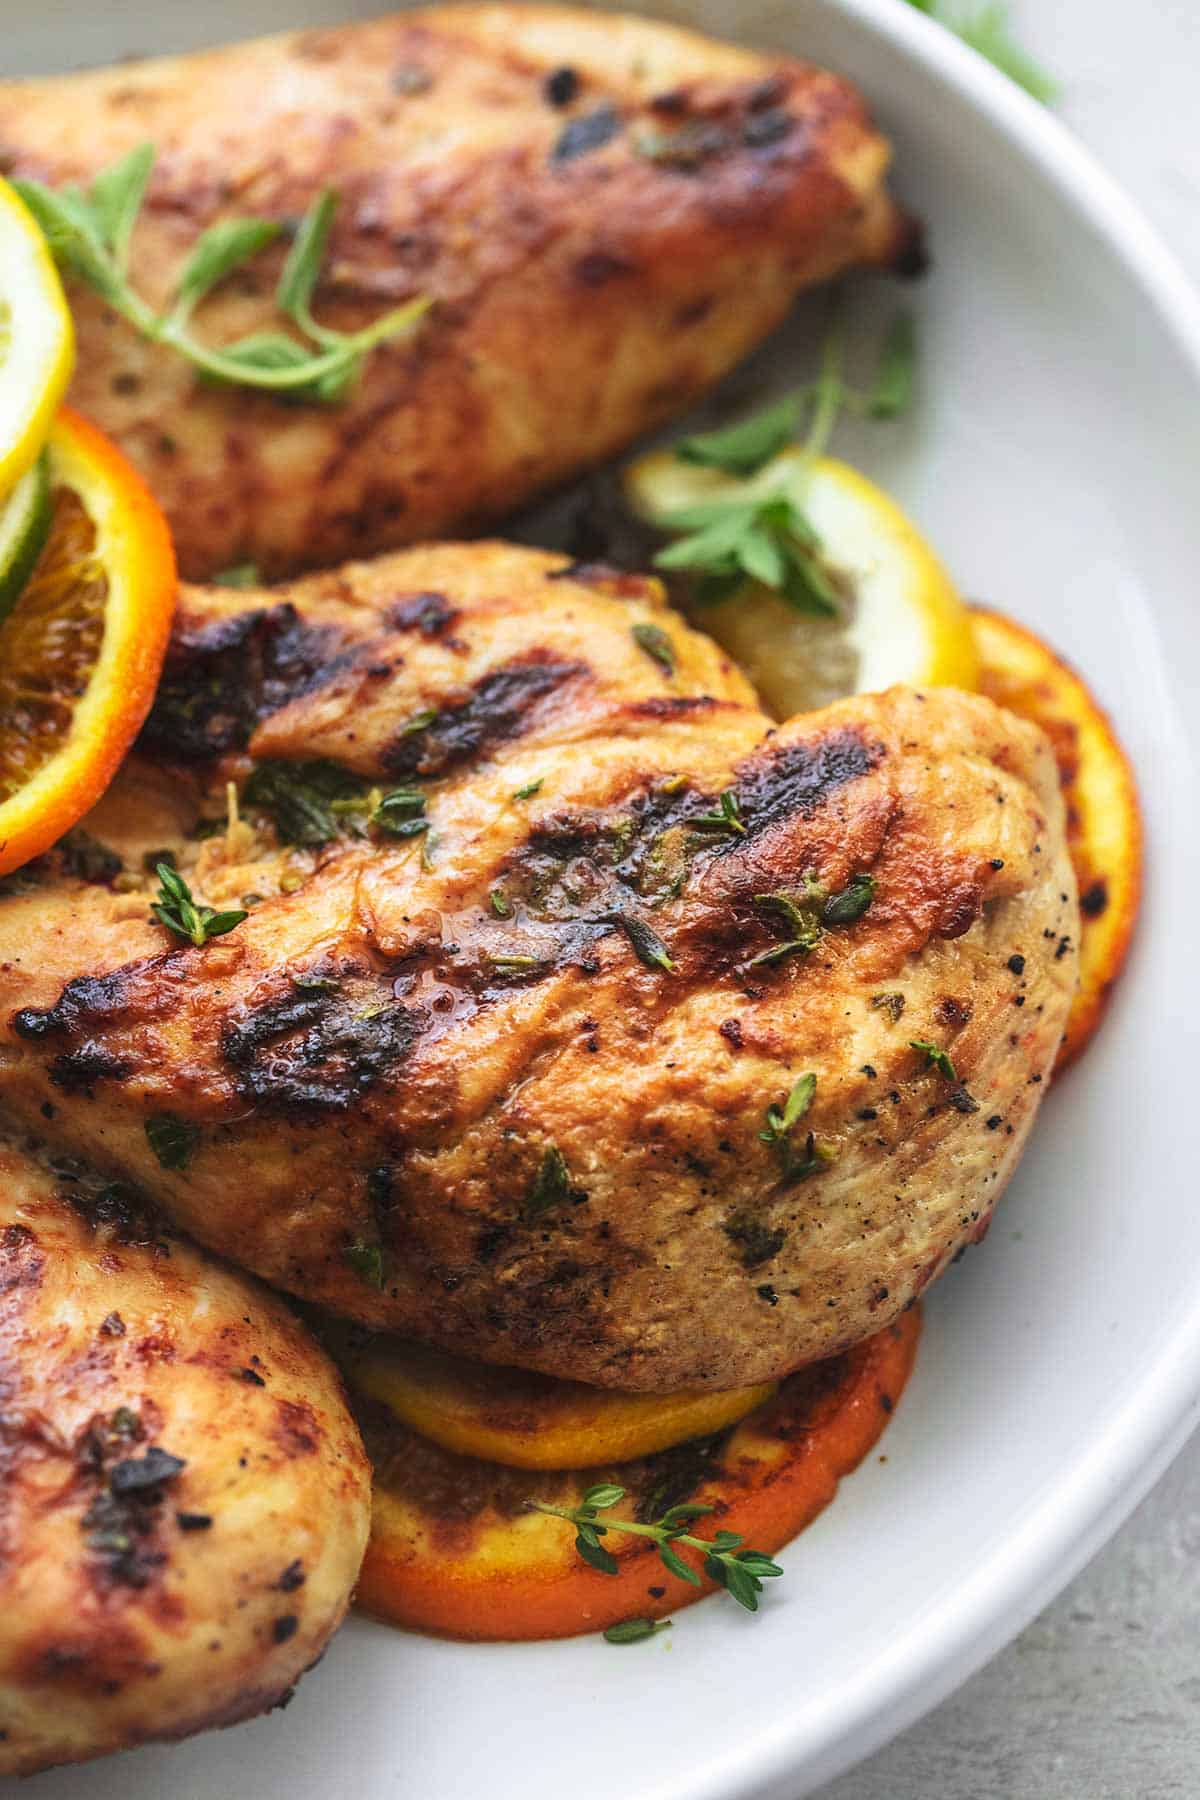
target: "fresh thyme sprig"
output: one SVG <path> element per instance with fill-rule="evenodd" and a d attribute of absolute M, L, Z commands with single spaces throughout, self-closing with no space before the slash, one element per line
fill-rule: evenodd
<path fill-rule="evenodd" d="M 531 1509 L 563 1519 L 576 1527 L 575 1549 L 584 1561 L 604 1574 L 617 1575 L 619 1562 L 599 1541 L 610 1531 L 649 1539 L 657 1545 L 660 1562 L 669 1573 L 698 1588 L 703 1584 L 701 1571 L 681 1557 L 674 1546 L 683 1545 L 703 1553 L 702 1572 L 747 1610 L 756 1612 L 764 1578 L 782 1576 L 783 1569 L 763 1552 L 745 1547 L 742 1535 L 721 1529 L 708 1541 L 687 1530 L 688 1524 L 713 1512 L 713 1506 L 689 1501 L 670 1507 L 653 1524 L 614 1518 L 601 1523 L 599 1515 L 610 1511 L 626 1497 L 626 1488 L 604 1482 L 586 1490 L 576 1508 L 563 1508 L 536 1501 L 530 1502 Z"/>
<path fill-rule="evenodd" d="M 774 1102 L 766 1108 L 764 1128 L 759 1131 L 760 1140 L 774 1149 L 780 1162 L 784 1178 L 789 1181 L 799 1181 L 822 1172 L 834 1159 L 835 1151 L 818 1143 L 812 1130 L 806 1134 L 803 1154 L 797 1154 L 792 1141 L 792 1131 L 809 1110 L 816 1092 L 817 1076 L 810 1072 L 798 1078 L 790 1090 L 782 1106 Z"/>
<path fill-rule="evenodd" d="M 720 793 L 718 807 L 712 811 L 697 815 L 688 822 L 693 829 L 708 831 L 726 831 L 736 835 L 745 835 L 746 829 L 736 791 L 730 787 Z"/>
<path fill-rule="evenodd" d="M 930 1040 L 910 1040 L 910 1047 L 922 1054 L 927 1068 L 934 1068 L 946 1080 L 953 1083 L 957 1081 L 957 1073 L 952 1059 L 947 1051 Z"/>
<path fill-rule="evenodd" d="M 54 257 L 64 272 L 89 286 L 144 337 L 173 347 L 208 380 L 260 389 L 302 401 L 331 402 L 341 399 L 359 377 L 367 352 L 387 340 L 412 331 L 430 306 L 429 298 L 417 297 L 354 334 L 334 330 L 313 319 L 311 306 L 338 202 L 332 189 L 321 190 L 298 226 L 276 289 L 277 308 L 307 341 L 283 331 L 260 331 L 219 347 L 202 343 L 190 330 L 194 310 L 222 281 L 285 233 L 282 220 L 251 217 L 218 221 L 198 238 L 178 277 L 172 302 L 158 313 L 133 288 L 128 277 L 129 245 L 155 162 L 155 146 L 145 142 L 99 173 L 86 192 L 73 183 L 57 188 L 26 178 L 13 183 L 41 228 Z"/>
<path fill-rule="evenodd" d="M 798 392 L 732 426 L 682 439 L 675 447 L 676 458 L 735 477 L 737 484 L 693 505 L 667 513 L 660 522 L 668 530 L 682 534 L 655 556 L 656 566 L 692 572 L 695 603 L 702 605 L 728 600 L 751 580 L 776 592 L 800 612 L 836 617 L 839 598 L 824 559 L 821 538 L 806 513 L 794 463 L 781 469 L 775 481 L 768 466 L 807 426 L 802 447 L 806 464 L 823 455 L 838 416 L 844 409 L 875 418 L 894 418 L 908 406 L 914 382 L 917 349 L 911 316 L 901 313 L 891 324 L 871 389 L 863 391 L 849 385 L 843 374 L 844 324 L 837 314 L 824 340 L 816 379 Z"/>
<path fill-rule="evenodd" d="M 232 910 L 221 912 L 195 900 L 185 879 L 168 863 L 159 861 L 154 869 L 160 884 L 158 896 L 151 906 L 152 914 L 164 927 L 200 947 L 213 938 L 230 932 L 248 916 L 246 910 Z"/>

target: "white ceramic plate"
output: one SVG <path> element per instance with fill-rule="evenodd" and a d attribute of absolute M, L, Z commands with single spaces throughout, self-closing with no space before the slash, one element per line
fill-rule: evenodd
<path fill-rule="evenodd" d="M 936 268 L 917 299 L 926 351 L 922 402 L 912 423 L 838 441 L 925 523 L 967 591 L 1030 621 L 1079 663 L 1112 708 L 1140 773 L 1148 813 L 1149 879 L 1141 938 L 1106 1027 L 1084 1063 L 1054 1091 L 989 1239 L 933 1295 L 917 1374 L 881 1449 L 786 1557 L 788 1576 L 756 1620 L 719 1598 L 681 1616 L 674 1632 L 627 1651 L 591 1639 L 541 1646 L 469 1648 L 351 1623 L 288 1711 L 232 1732 L 42 1779 L 37 1800 L 228 1800 L 229 1795 L 296 1800 L 561 1800 L 797 1800 L 942 1698 L 1049 1600 L 1132 1508 L 1200 1415 L 1200 1226 L 1190 1141 L 1193 1080 L 1186 1048 L 1200 1014 L 1194 919 L 1200 883 L 1193 760 L 1197 739 L 1196 571 L 1200 566 L 1200 305 L 1137 216 L 1049 116 L 899 0 L 701 1 L 656 9 L 827 61 L 863 84 L 899 144 L 899 183 L 929 221 Z M 50 68 L 337 17 L 339 0 L 213 0 L 202 8 L 5 0 L 6 70 Z M 805 352 L 811 319 L 755 368 L 757 377 Z"/>

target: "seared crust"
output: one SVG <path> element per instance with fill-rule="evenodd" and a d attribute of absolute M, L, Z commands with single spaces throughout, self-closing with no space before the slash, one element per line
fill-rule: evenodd
<path fill-rule="evenodd" d="M 283 1701 L 342 1620 L 361 1559 L 369 1517 L 369 1469 L 330 1363 L 278 1300 L 167 1233 L 129 1191 L 101 1186 L 67 1158 L 51 1167 L 8 1138 L 0 1143 L 0 1731 L 0 1774 L 21 1774 L 247 1718 Z"/>
<path fill-rule="evenodd" d="M 267 594 L 188 594 L 148 744 L 187 757 L 169 776 L 133 762 L 90 826 L 125 857 L 124 894 L 49 863 L 44 884 L 0 908 L 0 1091 L 32 1121 L 49 1100 L 60 1136 L 139 1180 L 196 1236 L 272 1280 L 351 1317 L 482 1358 L 626 1388 L 727 1387 L 773 1377 L 880 1329 L 986 1226 L 1042 1095 L 1073 990 L 1077 912 L 1053 759 L 1041 735 L 985 700 L 945 690 L 857 697 L 772 731 L 723 653 L 666 609 L 657 584 L 502 545 L 445 546 L 405 553 Z M 300 761 L 331 758 L 362 786 L 418 785 L 427 799 L 428 836 L 344 836 L 312 850 L 283 848 L 244 792 L 249 760 Z M 195 951 L 148 919 L 143 852 L 166 842 L 212 905 L 262 895 L 238 930 Z M 772 894 L 803 901 L 809 876 L 830 896 L 869 873 L 877 891 L 858 920 L 827 919 L 814 947 L 765 962 L 794 932 Z M 143 1124 L 167 1110 L 198 1127 L 198 1147 L 180 1172 L 158 1166 Z M 817 1093 L 789 1148 L 762 1139 L 767 1113 L 809 1071 Z M 242 781 L 244 822 L 218 838 L 187 839 L 198 803 Z M 647 625 L 667 635 L 671 673 L 645 647 Z M 952 1060 L 938 1068 L 910 1040 L 928 1041 Z"/>
<path fill-rule="evenodd" d="M 378 351 L 348 404 L 299 406 L 198 384 L 182 357 L 142 341 L 87 291 L 73 293 L 80 347 L 72 400 L 122 443 L 168 511 L 183 573 L 199 578 L 249 558 L 271 576 L 483 524 L 614 452 L 708 387 L 781 319 L 799 290 L 856 263 L 896 263 L 913 237 L 883 186 L 889 151 L 852 86 L 804 63 L 727 46 L 658 23 L 568 8 L 499 5 L 441 8 L 51 80 L 0 83 L 0 165 L 5 172 L 86 183 L 108 161 L 151 139 L 160 157 L 131 263 L 137 289 L 161 305 L 198 233 L 222 217 L 298 218 L 323 184 L 340 190 L 342 206 L 316 311 L 330 325 L 353 330 L 417 293 L 436 303 L 417 339 Z M 216 343 L 280 325 L 271 299 L 283 248 L 226 284 L 204 310 L 202 329 Z"/>

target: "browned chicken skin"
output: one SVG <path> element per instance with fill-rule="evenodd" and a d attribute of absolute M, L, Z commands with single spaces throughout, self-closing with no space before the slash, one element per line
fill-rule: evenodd
<path fill-rule="evenodd" d="M 1041 735 L 983 699 L 947 691 L 858 697 L 771 731 L 735 668 L 663 605 L 659 584 L 496 543 L 414 550 L 263 593 L 186 592 L 168 669 L 142 747 L 88 827 L 116 856 L 76 844 L 46 861 L 39 884 L 0 903 L 0 1096 L 26 1119 L 144 1186 L 188 1232 L 272 1281 L 351 1317 L 479 1357 L 625 1388 L 727 1387 L 775 1376 L 879 1329 L 984 1228 L 1036 1111 L 1073 989 L 1076 905 L 1053 761 Z M 170 848 L 203 900 L 249 910 L 238 929 L 196 950 L 149 919 L 143 862 Z M 162 1167 L 144 1128 L 167 1114 L 186 1135 L 184 1167 Z M 810 1110 L 786 1136 L 768 1116 L 810 1071 L 817 1079 Z M 381 792 L 416 793 L 391 805 L 394 837 L 367 822 Z"/>
<path fill-rule="evenodd" d="M 286 1698 L 293 1683 L 317 1658 L 345 1613 L 365 1543 L 370 1501 L 369 1469 L 332 1366 L 278 1298 L 170 1235 L 129 1191 L 99 1183 L 69 1157 L 40 1157 L 6 1134 L 0 1149 L 0 1774 L 20 1774 L 251 1717 Z"/>
<path fill-rule="evenodd" d="M 805 63 L 724 45 L 654 22 L 567 8 L 500 5 L 442 8 L 79 75 L 0 84 L 0 167 L 7 173 L 79 182 L 146 139 L 159 159 L 131 262 L 135 287 L 160 307 L 200 230 L 232 215 L 296 219 L 324 183 L 341 190 L 342 205 L 315 311 L 328 324 L 353 330 L 409 296 L 431 295 L 435 307 L 416 338 L 376 351 L 349 401 L 329 408 L 201 385 L 179 354 L 147 343 L 84 288 L 72 293 L 80 347 L 72 401 L 123 444 L 169 513 L 183 573 L 199 579 L 248 558 L 274 576 L 492 521 L 669 417 L 731 367 L 783 317 L 798 291 L 855 263 L 896 264 L 912 251 L 912 233 L 883 188 L 889 151 L 852 86 Z M 282 247 L 224 285 L 204 310 L 201 330 L 216 343 L 281 324 L 272 298 Z"/>

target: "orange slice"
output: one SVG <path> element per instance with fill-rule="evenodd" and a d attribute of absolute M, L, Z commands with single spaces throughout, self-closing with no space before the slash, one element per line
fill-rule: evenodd
<path fill-rule="evenodd" d="M 981 665 L 978 686 L 983 693 L 1045 729 L 1054 749 L 1068 811 L 1068 844 L 1077 879 L 1081 904 L 1080 982 L 1055 1067 L 1058 1073 L 1080 1055 L 1099 1025 L 1107 999 L 1126 959 L 1138 912 L 1142 879 L 1143 833 L 1136 783 L 1127 757 L 1104 710 L 1078 675 L 1033 632 L 989 608 L 973 607 L 972 616 Z"/>
<path fill-rule="evenodd" d="M 562 1637 L 604 1629 L 633 1618 L 660 1618 L 694 1602 L 714 1586 L 703 1573 L 698 1588 L 664 1568 L 652 1542 L 612 1531 L 603 1539 L 618 1563 L 615 1576 L 584 1564 L 574 1546 L 574 1528 L 560 1518 L 531 1510 L 531 1501 L 572 1509 L 592 1484 L 611 1481 L 627 1492 L 608 1517 L 654 1517 L 685 1500 L 713 1508 L 693 1528 L 708 1540 L 720 1529 L 740 1534 L 746 1545 L 771 1555 L 811 1522 L 835 1496 L 839 1481 L 863 1460 L 885 1427 L 912 1370 L 920 1329 L 920 1311 L 914 1307 L 889 1328 L 843 1355 L 786 1378 L 774 1396 L 726 1432 L 598 1471 L 556 1473 L 510 1468 L 454 1454 L 405 1427 L 386 1409 L 366 1403 L 362 1423 L 375 1470 L 372 1529 L 356 1595 L 362 1608 L 391 1623 L 467 1639 L 513 1641 Z M 697 1552 L 686 1547 L 683 1559 L 697 1566 Z"/>
<path fill-rule="evenodd" d="M 87 812 L 107 786 L 150 708 L 166 647 L 176 591 L 174 554 L 166 521 L 138 475 L 113 445 L 91 424 L 64 409 L 51 431 L 47 449 L 53 513 L 48 539 L 20 595 L 0 628 L 0 876 L 46 850 Z"/>

